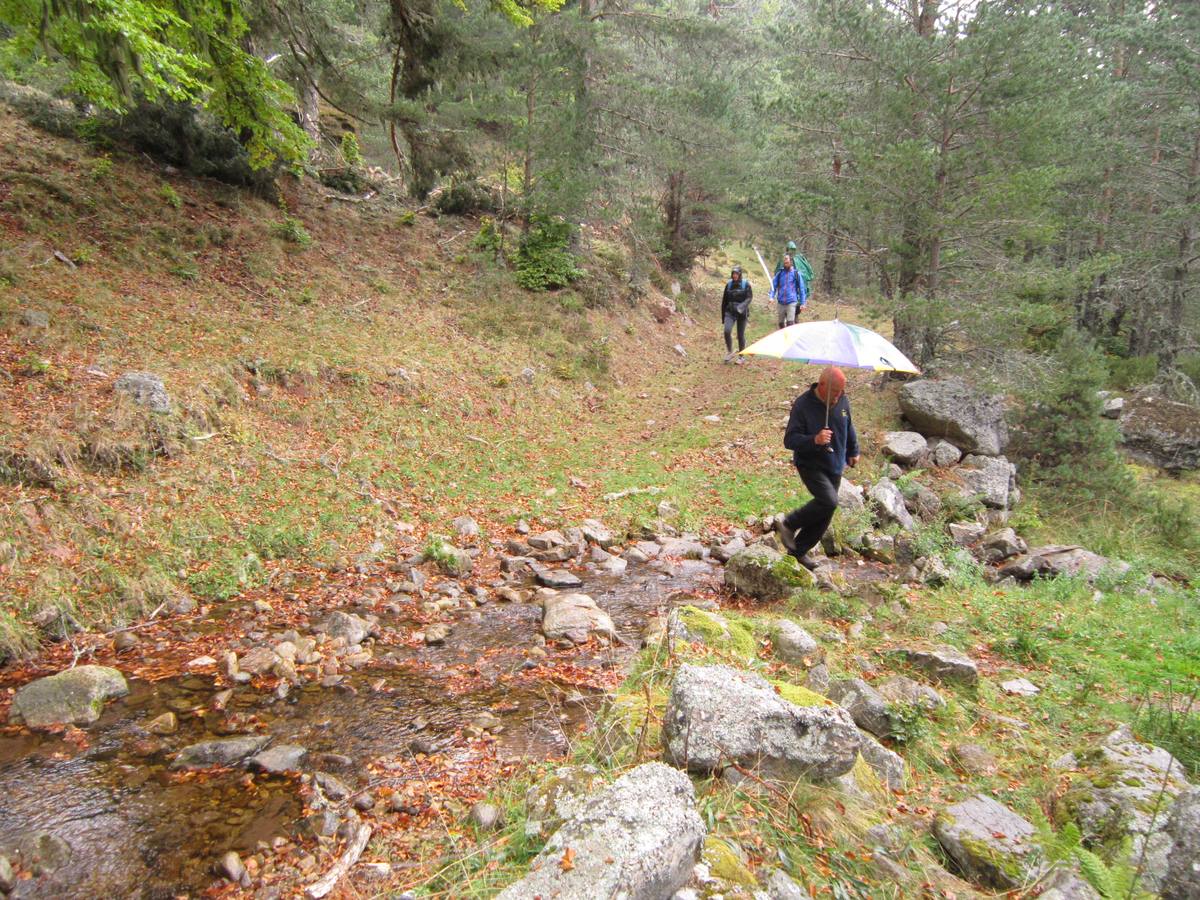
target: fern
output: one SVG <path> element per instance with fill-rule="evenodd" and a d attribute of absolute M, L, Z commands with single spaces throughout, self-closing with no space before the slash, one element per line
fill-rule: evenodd
<path fill-rule="evenodd" d="M 1073 853 L 1079 864 L 1082 875 L 1105 900 L 1153 900 L 1154 895 L 1140 889 L 1137 882 L 1139 873 L 1132 860 L 1132 844 L 1130 839 L 1126 838 L 1114 854 L 1112 863 L 1107 863 L 1096 854 L 1081 846 L 1075 846 Z"/>
<path fill-rule="evenodd" d="M 1076 847 L 1074 854 L 1080 865 L 1080 871 L 1089 884 L 1103 897 L 1109 900 L 1118 896 L 1116 884 L 1109 867 L 1101 858 L 1092 852 L 1082 847 Z"/>

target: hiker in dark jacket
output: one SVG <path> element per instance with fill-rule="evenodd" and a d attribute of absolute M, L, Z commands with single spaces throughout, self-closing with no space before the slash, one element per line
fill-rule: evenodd
<path fill-rule="evenodd" d="M 823 370 L 818 381 L 794 401 L 784 439 L 784 446 L 793 451 L 793 462 L 812 499 L 805 505 L 788 513 L 778 528 L 780 539 L 787 550 L 809 569 L 815 568 L 816 562 L 807 554 L 820 540 L 831 522 L 838 505 L 838 490 L 844 468 L 855 466 L 859 459 L 859 446 L 845 391 L 846 376 L 840 369 L 830 366 Z"/>
<path fill-rule="evenodd" d="M 728 365 L 736 356 L 732 348 L 732 331 L 736 323 L 739 352 L 745 348 L 745 330 L 753 295 L 751 284 L 745 279 L 740 266 L 733 266 L 730 279 L 725 286 L 721 306 L 721 311 L 727 355 L 724 360 Z M 743 357 L 736 357 L 738 365 L 743 362 Z"/>

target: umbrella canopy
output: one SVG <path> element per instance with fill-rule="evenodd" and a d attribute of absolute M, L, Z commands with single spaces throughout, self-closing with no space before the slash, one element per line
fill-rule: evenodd
<path fill-rule="evenodd" d="M 831 321 L 816 321 L 792 325 L 769 334 L 744 349 L 742 354 L 765 356 L 818 365 L 832 365 L 883 371 L 895 371 L 921 374 L 916 366 L 889 341 L 871 330 L 835 319 Z"/>

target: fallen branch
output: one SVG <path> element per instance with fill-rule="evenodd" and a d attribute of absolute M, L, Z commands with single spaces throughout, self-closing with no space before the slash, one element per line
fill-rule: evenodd
<path fill-rule="evenodd" d="M 372 834 L 372 828 L 363 822 L 358 828 L 343 854 L 325 875 L 306 889 L 306 896 L 312 900 L 317 900 L 326 896 L 333 890 L 337 883 L 357 862 L 365 849 Z"/>

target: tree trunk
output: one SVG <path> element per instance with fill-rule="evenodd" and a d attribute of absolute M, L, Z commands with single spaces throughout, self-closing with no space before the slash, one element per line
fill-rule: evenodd
<path fill-rule="evenodd" d="M 313 142 L 312 157 L 317 158 L 321 153 L 320 140 L 321 136 L 319 103 L 320 97 L 316 86 L 311 80 L 306 78 L 300 87 L 299 96 L 300 104 L 299 115 L 301 127 Z"/>
<path fill-rule="evenodd" d="M 836 290 L 836 271 L 840 242 L 839 237 L 838 194 L 840 187 L 842 160 L 835 152 L 832 163 L 833 202 L 831 206 L 824 258 L 821 275 L 821 288 L 824 293 L 831 294 Z"/>
<path fill-rule="evenodd" d="M 1159 353 L 1159 369 L 1164 370 L 1173 367 L 1178 352 L 1183 326 L 1185 305 L 1188 289 L 1187 280 L 1195 253 L 1197 227 L 1195 210 L 1200 197 L 1200 126 L 1194 134 L 1191 156 L 1189 163 L 1185 202 L 1186 212 L 1180 228 L 1176 260 L 1171 269 L 1166 316 L 1164 340 Z"/>
<path fill-rule="evenodd" d="M 531 76 L 526 91 L 526 113 L 522 187 L 522 233 L 527 234 L 530 228 L 533 179 L 533 134 L 536 105 L 535 93 L 536 89 L 536 78 Z"/>

